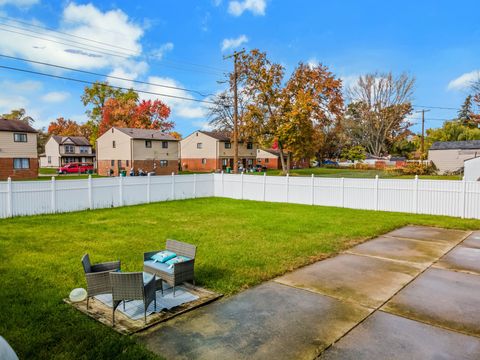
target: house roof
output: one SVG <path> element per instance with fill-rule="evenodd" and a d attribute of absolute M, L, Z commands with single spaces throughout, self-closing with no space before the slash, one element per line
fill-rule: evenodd
<path fill-rule="evenodd" d="M 22 132 L 33 133 L 37 133 L 37 131 L 25 122 L 18 120 L 12 120 L 1 118 L 0 119 L 0 131 L 4 131 L 15 132 L 15 131 Z"/>
<path fill-rule="evenodd" d="M 269 153 L 273 155 L 280 156 L 280 152 L 278 150 L 270 149 L 262 149 L 264 148 L 258 150 L 262 150 Z"/>
<path fill-rule="evenodd" d="M 162 131 L 151 129 L 126 128 L 119 128 L 115 127 L 115 129 L 129 136 L 134 139 L 156 140 L 179 141 L 171 135 L 160 132 Z"/>
<path fill-rule="evenodd" d="M 230 133 L 229 135 L 227 132 L 213 131 L 199 131 L 199 132 L 204 134 L 221 141 L 227 141 L 227 142 L 231 141 Z"/>
<path fill-rule="evenodd" d="M 430 150 L 454 150 L 475 149 L 480 149 L 480 140 L 470 140 L 466 141 L 462 141 L 440 142 L 436 142 L 431 145 Z"/>
<path fill-rule="evenodd" d="M 81 146 L 91 146 L 88 139 L 84 137 L 78 136 L 63 136 L 53 135 L 52 137 L 57 143 L 62 144 L 66 142 L 69 138 L 73 143 L 74 145 Z"/>

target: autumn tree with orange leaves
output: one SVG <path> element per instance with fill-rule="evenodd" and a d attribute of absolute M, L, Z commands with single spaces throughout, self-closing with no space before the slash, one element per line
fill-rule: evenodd
<path fill-rule="evenodd" d="M 321 130 L 333 122 L 335 118 L 341 115 L 343 107 L 342 84 L 326 67 L 320 64 L 315 66 L 299 63 L 289 79 L 285 80 L 285 70 L 283 66 L 272 62 L 267 58 L 266 53 L 257 50 L 253 50 L 248 53 L 242 54 L 239 63 L 239 80 L 249 99 L 243 119 L 242 130 L 245 134 L 255 140 L 262 146 L 271 146 L 274 142 L 281 154 L 280 158 L 283 172 L 288 174 L 290 167 L 290 159 L 309 158 L 316 152 L 316 137 Z"/>
<path fill-rule="evenodd" d="M 143 100 L 139 102 L 134 99 L 123 97 L 111 98 L 106 101 L 102 113 L 102 120 L 99 126 L 99 136 L 112 127 L 138 128 L 147 129 L 154 129 L 167 132 L 173 128 L 174 123 L 168 120 L 170 113 L 170 108 L 160 100 Z"/>

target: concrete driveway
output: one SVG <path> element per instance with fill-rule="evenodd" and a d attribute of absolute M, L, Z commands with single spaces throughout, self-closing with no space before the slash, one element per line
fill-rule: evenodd
<path fill-rule="evenodd" d="M 177 318 L 141 336 L 140 340 L 152 351 L 169 359 L 319 359 L 480 359 L 480 232 L 475 233 L 426 227 L 408 226 L 361 244 L 340 255 L 305 267 L 246 291 Z"/>

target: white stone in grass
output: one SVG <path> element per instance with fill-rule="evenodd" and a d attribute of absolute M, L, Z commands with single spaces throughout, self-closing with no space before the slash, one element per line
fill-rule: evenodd
<path fill-rule="evenodd" d="M 86 299 L 87 295 L 87 291 L 85 289 L 81 288 L 74 288 L 70 293 L 69 298 L 71 302 L 80 302 Z"/>

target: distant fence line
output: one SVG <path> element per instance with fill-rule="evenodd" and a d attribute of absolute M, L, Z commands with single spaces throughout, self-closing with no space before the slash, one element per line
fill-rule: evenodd
<path fill-rule="evenodd" d="M 327 178 L 319 177 L 290 177 L 262 176 L 238 174 L 209 174 L 175 175 L 169 176 L 93 178 L 78 180 L 52 181 L 8 181 L 0 182 L 0 218 L 17 216 L 67 212 L 91 209 L 97 209 L 180 199 L 187 199 L 201 197 L 222 197 L 238 199 L 341 207 L 357 209 L 451 216 L 480 219 L 480 182 L 448 180 L 390 179 Z"/>

